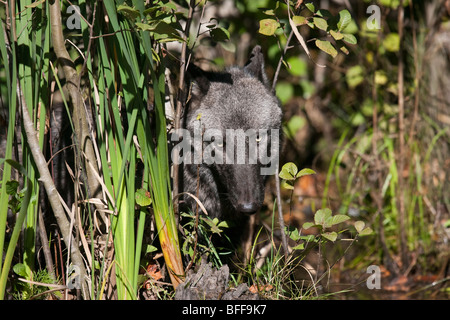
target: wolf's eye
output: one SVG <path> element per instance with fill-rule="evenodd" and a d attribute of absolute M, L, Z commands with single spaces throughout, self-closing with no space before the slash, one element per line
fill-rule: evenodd
<path fill-rule="evenodd" d="M 256 139 L 254 139 L 258 142 L 260 142 L 262 140 L 262 136 L 260 135 L 256 135 Z"/>
<path fill-rule="evenodd" d="M 217 147 L 221 147 L 219 148 L 223 147 L 224 144 L 223 141 L 222 142 L 218 142 L 216 143 Z"/>

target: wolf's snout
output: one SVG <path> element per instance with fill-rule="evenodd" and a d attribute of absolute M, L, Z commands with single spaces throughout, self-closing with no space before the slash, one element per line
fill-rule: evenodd
<path fill-rule="evenodd" d="M 250 215 L 256 213 L 257 210 L 258 212 L 259 207 L 257 203 L 253 202 L 245 202 L 243 203 L 239 203 L 237 207 L 238 211 L 242 213 L 248 214 Z"/>

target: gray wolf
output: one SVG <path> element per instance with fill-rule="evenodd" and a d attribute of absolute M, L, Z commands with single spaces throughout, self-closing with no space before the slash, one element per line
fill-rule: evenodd
<path fill-rule="evenodd" d="M 198 197 L 210 217 L 222 220 L 241 221 L 259 210 L 263 204 L 265 183 L 269 174 L 274 174 L 279 152 L 279 135 L 281 124 L 282 113 L 279 101 L 271 90 L 264 68 L 264 58 L 260 47 L 256 45 L 244 67 L 231 67 L 222 72 L 206 72 L 192 64 L 188 70 L 189 78 L 190 96 L 184 115 L 184 131 L 171 140 L 177 141 L 183 136 L 182 148 L 174 148 L 172 152 L 183 153 L 180 157 L 183 168 L 182 190 Z M 191 196 L 184 196 L 185 203 L 195 212 L 197 203 Z"/>

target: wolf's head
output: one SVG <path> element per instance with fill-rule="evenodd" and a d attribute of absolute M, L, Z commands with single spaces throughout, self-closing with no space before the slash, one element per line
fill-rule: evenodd
<path fill-rule="evenodd" d="M 253 50 L 250 59 L 243 68 L 232 67 L 221 73 L 205 72 L 193 65 L 189 70 L 191 94 L 185 118 L 185 127 L 192 135 L 195 152 L 192 164 L 184 165 L 184 190 L 194 194 L 198 194 L 210 216 L 223 218 L 230 215 L 255 213 L 262 205 L 264 198 L 264 185 L 268 174 L 274 174 L 275 165 L 278 161 L 279 145 L 279 134 L 282 114 L 279 101 L 271 91 L 264 69 L 264 59 L 260 47 L 256 46 Z"/>

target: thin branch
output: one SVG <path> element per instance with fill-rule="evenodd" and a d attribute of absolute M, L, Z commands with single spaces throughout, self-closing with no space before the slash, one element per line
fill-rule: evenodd
<path fill-rule="evenodd" d="M 183 37 L 183 43 L 182 48 L 179 75 L 178 92 L 176 110 L 174 124 L 175 131 L 181 127 L 181 117 L 185 104 L 186 95 L 185 74 L 187 67 L 186 59 L 187 53 L 187 44 L 189 36 L 190 28 L 191 23 L 195 6 L 195 0 L 190 0 L 189 9 L 188 15 L 184 32 Z M 173 197 L 175 198 L 179 192 L 179 165 L 177 159 L 173 159 Z M 174 201 L 174 210 L 176 214 L 178 211 L 178 201 Z M 175 155 L 176 158 L 179 155 Z"/>
<path fill-rule="evenodd" d="M 21 90 L 19 82 L 17 84 L 17 92 L 21 106 L 23 123 L 29 147 L 40 176 L 40 180 L 43 184 L 45 189 L 51 206 L 67 247 L 70 248 L 70 252 L 72 261 L 79 269 L 79 273 L 81 288 L 80 288 L 84 297 L 88 298 L 88 286 L 86 282 L 86 270 L 78 247 L 74 241 L 71 233 L 70 232 L 70 226 L 59 198 L 59 194 L 54 183 L 47 165 L 47 163 L 40 148 L 35 129 L 32 121 Z"/>
<path fill-rule="evenodd" d="M 405 222 L 406 217 L 405 212 L 405 206 L 403 194 L 404 181 L 403 174 L 405 163 L 404 159 L 405 155 L 405 131 L 404 116 L 405 112 L 404 107 L 404 71 L 403 48 L 402 44 L 404 28 L 403 21 L 404 23 L 404 13 L 403 0 L 400 0 L 400 4 L 398 10 L 398 31 L 400 47 L 398 53 L 398 103 L 399 113 L 398 117 L 399 135 L 399 161 L 398 165 L 399 171 L 398 177 L 399 215 L 398 219 L 399 225 L 399 238 L 400 252 L 403 266 L 407 266 L 408 264 Z"/>
<path fill-rule="evenodd" d="M 287 39 L 287 41 L 281 56 L 278 63 L 274 77 L 272 83 L 272 92 L 275 92 L 275 88 L 277 83 L 279 74 L 281 67 L 283 61 L 287 51 L 289 49 L 289 45 L 291 40 L 294 33 L 294 31 L 292 30 L 289 35 Z"/>
<path fill-rule="evenodd" d="M 77 153 L 78 157 L 83 157 L 82 151 L 86 156 L 84 161 L 80 161 L 80 164 L 83 168 L 82 175 L 83 179 L 87 182 L 86 186 L 90 198 L 101 198 L 101 189 L 99 184 L 94 177 L 92 170 L 98 171 L 95 152 L 93 146 L 93 138 L 90 133 L 89 117 L 84 107 L 80 90 L 80 76 L 77 72 L 75 65 L 68 52 L 65 46 L 65 41 L 62 30 L 61 10 L 59 1 L 50 1 L 50 10 L 51 32 L 53 48 L 59 62 L 62 66 L 66 81 L 66 86 L 68 90 L 73 107 L 73 113 L 72 117 L 75 131 L 74 135 L 78 151 Z M 86 162 L 92 162 L 94 167 L 87 166 Z"/>

